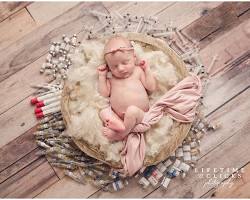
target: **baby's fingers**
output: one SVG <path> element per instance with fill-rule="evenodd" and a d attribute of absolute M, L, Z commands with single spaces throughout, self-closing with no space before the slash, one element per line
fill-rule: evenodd
<path fill-rule="evenodd" d="M 107 66 L 106 65 L 102 65 L 97 68 L 99 71 L 103 71 L 107 70 Z"/>
<path fill-rule="evenodd" d="M 147 62 L 145 60 L 141 60 L 139 64 L 139 65 L 144 71 L 147 67 Z"/>
<path fill-rule="evenodd" d="M 141 66 L 145 65 L 146 61 L 145 63 L 145 60 L 141 60 L 139 64 Z"/>

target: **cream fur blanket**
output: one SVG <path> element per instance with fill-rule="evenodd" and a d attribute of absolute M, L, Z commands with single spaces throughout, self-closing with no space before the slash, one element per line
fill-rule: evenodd
<path fill-rule="evenodd" d="M 97 91 L 98 78 L 96 69 L 100 64 L 104 63 L 103 54 L 103 49 L 107 39 L 95 40 L 83 42 L 77 50 L 71 57 L 73 61 L 73 67 L 69 70 L 67 83 L 71 91 L 70 94 L 69 110 L 71 114 L 71 123 L 67 125 L 67 134 L 78 139 L 83 139 L 88 142 L 88 143 L 99 147 L 99 151 L 104 154 L 107 161 L 111 160 L 116 161 L 120 161 L 120 152 L 124 146 L 122 142 L 111 143 L 101 134 L 102 122 L 98 114 L 100 110 L 108 105 L 108 99 L 102 97 Z M 135 42 L 134 45 L 137 56 L 147 60 L 157 80 L 157 91 L 150 96 L 150 106 L 180 80 L 180 76 L 170 62 L 169 57 L 161 51 L 149 49 L 144 43 Z M 163 140 L 164 136 L 168 135 L 173 125 L 173 120 L 167 115 L 162 118 L 160 122 L 151 129 L 145 134 L 146 146 L 146 155 L 154 156 L 158 153 L 161 146 L 168 142 L 167 140 Z"/>

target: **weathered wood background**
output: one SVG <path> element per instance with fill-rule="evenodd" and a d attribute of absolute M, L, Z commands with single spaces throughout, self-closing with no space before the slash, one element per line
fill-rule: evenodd
<path fill-rule="evenodd" d="M 250 131 L 250 59 L 250 2 L 130 2 L 82 2 L 78 3 L 64 2 L 59 3 L 49 2 L 1 2 L 0 7 L 0 140 L 0 197 L 4 198 L 25 197 L 51 198 L 104 197 L 118 198 L 123 197 L 145 198 L 170 197 L 250 197 L 249 189 L 250 185 Z M 128 13 L 142 15 L 156 15 L 162 23 L 166 23 L 170 20 L 189 38 L 198 41 L 201 48 L 201 56 L 206 68 L 210 63 L 214 55 L 218 54 L 218 60 L 215 64 L 204 102 L 206 117 L 210 120 L 220 121 L 223 127 L 216 132 L 206 135 L 202 142 L 201 157 L 196 168 L 245 168 L 241 178 L 234 181 L 233 188 L 223 187 L 223 183 L 228 179 L 221 177 L 218 188 L 212 185 L 202 187 L 207 179 L 198 177 L 194 170 L 190 172 L 185 180 L 178 178 L 170 184 L 168 191 L 164 192 L 159 188 L 149 188 L 143 191 L 134 181 L 122 191 L 115 193 L 105 193 L 89 185 L 81 185 L 64 176 L 61 170 L 52 167 L 46 159 L 34 155 L 38 150 L 32 135 L 37 122 L 34 117 L 33 110 L 29 103 L 31 95 L 34 91 L 29 85 L 49 81 L 38 73 L 47 52 L 49 43 L 58 38 L 64 33 L 68 34 L 79 33 L 84 25 L 92 24 L 96 19 L 83 16 L 83 10 L 94 9 L 107 13 L 116 9 L 121 13 Z"/>

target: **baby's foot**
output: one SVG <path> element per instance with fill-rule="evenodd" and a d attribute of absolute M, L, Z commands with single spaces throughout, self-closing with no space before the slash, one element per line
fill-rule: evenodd
<path fill-rule="evenodd" d="M 113 129 L 106 128 L 108 127 L 103 127 L 102 132 L 103 130 L 103 135 L 109 139 L 107 140 L 114 141 L 121 140 L 122 138 L 120 134 L 120 133 L 117 132 L 112 130 Z"/>
<path fill-rule="evenodd" d="M 112 115 L 108 113 L 105 110 L 100 112 L 100 116 L 103 120 L 105 124 L 105 126 L 113 130 L 117 131 L 121 132 L 119 131 L 124 131 L 125 129 L 124 122 L 123 124 L 122 120 L 118 119 L 117 117 L 113 116 Z"/>
<path fill-rule="evenodd" d="M 116 118 L 111 118 L 113 119 L 110 119 L 106 121 L 107 127 L 116 131 L 124 131 L 125 129 L 124 123 L 120 120 Z"/>
<path fill-rule="evenodd" d="M 108 138 L 108 139 L 113 141 L 115 137 L 115 135 L 118 133 L 109 128 L 105 127 L 103 127 L 102 132 L 103 130 L 103 135 Z"/>

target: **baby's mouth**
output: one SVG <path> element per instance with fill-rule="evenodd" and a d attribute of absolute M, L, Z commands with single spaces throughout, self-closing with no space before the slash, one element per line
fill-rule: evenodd
<path fill-rule="evenodd" d="M 120 73 L 120 77 L 123 78 L 127 78 L 128 77 L 128 73 L 126 72 L 122 73 Z"/>
<path fill-rule="evenodd" d="M 125 74 L 126 76 L 127 72 L 121 72 L 123 73 L 119 73 L 124 76 Z"/>

